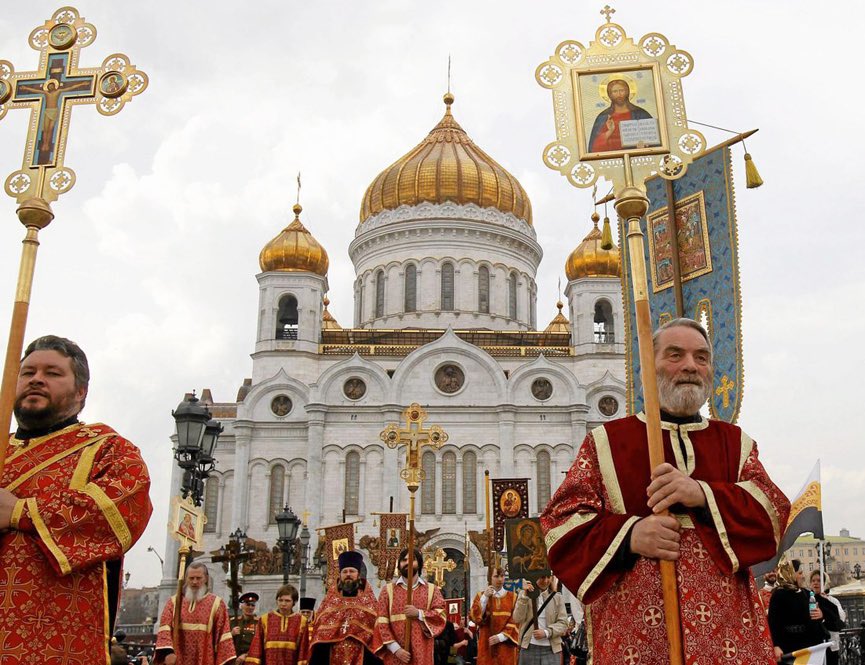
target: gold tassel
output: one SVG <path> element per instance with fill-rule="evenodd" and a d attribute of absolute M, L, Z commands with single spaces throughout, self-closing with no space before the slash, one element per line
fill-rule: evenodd
<path fill-rule="evenodd" d="M 750 154 L 746 152 L 744 157 L 745 159 L 746 185 L 747 189 L 760 187 L 764 183 L 752 159 Z"/>
<path fill-rule="evenodd" d="M 613 248 L 613 243 L 611 230 L 611 226 L 609 217 L 605 217 L 603 223 L 602 235 L 601 242 L 601 249 L 605 250 L 609 250 Z"/>

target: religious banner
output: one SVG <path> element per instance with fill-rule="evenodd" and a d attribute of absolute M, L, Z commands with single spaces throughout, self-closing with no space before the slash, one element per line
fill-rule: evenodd
<path fill-rule="evenodd" d="M 183 499 L 175 495 L 172 501 L 171 514 L 169 525 L 169 534 L 184 547 L 194 550 L 200 550 L 202 547 L 204 527 L 207 521 L 204 511 L 195 505 L 190 497 Z"/>
<path fill-rule="evenodd" d="M 354 521 L 325 527 L 319 527 L 317 531 L 324 531 L 324 550 L 328 565 L 328 571 L 326 581 L 326 588 L 330 589 L 339 576 L 338 557 L 342 552 L 354 550 Z"/>
<path fill-rule="evenodd" d="M 516 518 L 528 518 L 529 514 L 528 489 L 528 478 L 513 478 L 509 479 L 491 479 L 492 488 L 493 528 L 494 533 L 493 544 L 493 549 L 498 552 L 504 550 L 505 536 L 505 520 Z"/>
<path fill-rule="evenodd" d="M 512 579 L 526 579 L 535 580 L 542 576 L 547 576 L 551 574 L 550 567 L 548 561 L 545 541 L 539 518 L 527 518 L 506 519 L 505 526 L 508 556 L 508 577 Z"/>
<path fill-rule="evenodd" d="M 447 616 L 447 620 L 455 624 L 459 624 L 460 620 L 464 615 L 465 600 L 462 598 L 450 598 L 444 600 Z"/>
<path fill-rule="evenodd" d="M 654 329 L 677 316 L 673 271 L 673 247 L 677 247 L 682 293 L 682 315 L 702 322 L 706 327 L 713 345 L 714 383 L 709 402 L 710 417 L 733 423 L 737 421 L 743 393 L 743 372 L 741 314 L 741 297 L 738 262 L 738 236 L 730 152 L 726 143 L 696 158 L 682 178 L 671 182 L 674 194 L 676 241 L 674 246 L 666 192 L 668 181 L 656 176 L 646 181 L 650 206 L 645 220 L 648 239 L 645 255 L 648 277 L 648 292 Z M 620 244 L 624 253 L 621 278 L 625 308 L 626 365 L 629 415 L 643 410 L 642 389 L 632 281 L 629 271 L 628 243 L 623 241 L 624 231 L 620 224 Z"/>
<path fill-rule="evenodd" d="M 380 526 L 378 568 L 378 577 L 382 580 L 391 580 L 395 575 L 399 553 L 407 544 L 407 532 L 406 523 L 407 513 L 383 513 L 379 515 Z"/>

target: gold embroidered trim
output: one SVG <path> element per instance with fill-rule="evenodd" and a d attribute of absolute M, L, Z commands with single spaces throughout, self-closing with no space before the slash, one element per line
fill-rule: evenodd
<path fill-rule="evenodd" d="M 9 491 L 13 491 L 23 483 L 47 467 L 64 458 L 88 446 L 101 441 L 112 435 L 102 435 L 98 437 L 84 441 L 58 454 L 39 464 L 17 478 L 5 488 Z"/>
<path fill-rule="evenodd" d="M 624 502 L 612 457 L 609 440 L 604 425 L 592 430 L 592 435 L 594 439 L 598 463 L 611 505 L 611 512 L 618 514 L 625 514 Z"/>
<path fill-rule="evenodd" d="M 292 650 L 296 650 L 297 646 L 296 642 L 292 641 L 265 641 L 265 649 L 276 648 L 287 648 Z"/>
<path fill-rule="evenodd" d="M 61 570 L 61 574 L 65 575 L 71 572 L 71 566 L 66 556 L 52 537 L 50 532 L 38 511 L 36 499 L 31 497 L 27 499 L 27 505 L 29 516 L 43 542 L 58 562 Z"/>
<path fill-rule="evenodd" d="M 629 530 L 632 524 L 641 519 L 637 516 L 632 516 L 624 523 L 599 561 L 589 573 L 580 587 L 577 593 L 578 598 L 583 601 L 585 594 L 600 575 L 603 570 L 608 564 L 615 554 Z"/>
<path fill-rule="evenodd" d="M 781 533 L 779 516 L 776 511 L 774 506 L 766 494 L 752 481 L 744 481 L 735 484 L 751 495 L 764 509 L 768 515 L 772 524 L 775 543 L 777 548 L 780 543 Z"/>
<path fill-rule="evenodd" d="M 220 605 L 223 601 L 216 595 L 210 614 L 208 621 L 207 628 L 207 632 L 212 632 L 213 627 L 215 619 L 218 609 Z"/>
<path fill-rule="evenodd" d="M 732 564 L 732 572 L 735 573 L 739 570 L 739 561 L 730 543 L 727 531 L 713 492 L 706 481 L 697 480 L 702 488 L 706 497 L 707 503 L 721 543 Z"/>
<path fill-rule="evenodd" d="M 743 431 L 741 431 L 740 460 L 738 469 L 737 478 L 741 477 L 744 466 L 754 447 L 754 441 Z"/>
<path fill-rule="evenodd" d="M 11 461 L 22 454 L 26 451 L 31 451 L 46 441 L 54 437 L 65 434 L 71 431 L 75 428 L 84 425 L 81 423 L 75 423 L 62 429 L 42 436 L 29 439 L 18 439 L 13 435 L 9 435 L 9 445 L 13 446 L 15 450 L 12 454 L 8 456 L 7 461 Z M 30 442 L 25 446 L 25 442 Z"/>
<path fill-rule="evenodd" d="M 10 520 L 10 527 L 17 530 L 19 527 L 19 522 L 26 503 L 26 499 L 18 499 L 15 504 L 13 508 L 12 514 Z"/>
<path fill-rule="evenodd" d="M 685 464 L 685 472 L 688 476 L 692 475 L 695 469 L 695 453 L 693 445 L 689 436 L 689 430 L 681 426 L 679 430 L 681 433 L 681 438 L 684 444 L 687 458 Z"/>
<path fill-rule="evenodd" d="M 687 475 L 689 475 L 688 470 L 687 461 L 683 458 L 681 450 L 679 434 L 677 429 L 669 429 L 671 447 L 678 470 Z"/>
<path fill-rule="evenodd" d="M 390 619 L 386 616 L 381 616 L 383 617 L 378 617 L 376 621 L 377 624 L 381 623 L 382 624 L 389 623 Z"/>
<path fill-rule="evenodd" d="M 597 512 L 588 512 L 586 513 L 576 513 L 570 517 L 565 523 L 552 529 L 546 534 L 545 541 L 548 552 L 554 544 L 572 530 L 592 520 L 597 516 Z"/>

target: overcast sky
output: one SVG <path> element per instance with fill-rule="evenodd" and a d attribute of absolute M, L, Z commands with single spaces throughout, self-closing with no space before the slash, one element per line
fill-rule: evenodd
<path fill-rule="evenodd" d="M 519 179 L 531 198 L 537 235 L 545 253 L 539 272 L 538 324 L 552 320 L 565 258 L 590 229 L 591 191 L 575 189 L 541 162 L 541 149 L 555 138 L 550 93 L 535 82 L 534 71 L 565 38 L 588 44 L 601 21 L 601 3 L 567 0 L 398 2 L 192 1 L 80 0 L 75 7 L 99 30 L 95 43 L 81 52 L 81 67 L 98 66 L 109 53 L 122 52 L 150 76 L 150 88 L 114 117 L 103 117 L 92 107 L 74 108 L 65 164 L 77 172 L 77 185 L 54 205 L 56 220 L 42 233 L 27 338 L 49 333 L 72 337 L 88 352 L 93 376 L 84 419 L 107 422 L 140 446 L 152 472 L 155 511 L 148 529 L 127 559 L 133 586 L 159 583 L 160 568 L 148 545 L 164 554 L 173 422 L 170 413 L 187 390 L 211 387 L 215 400 L 233 400 L 244 377 L 250 376 L 256 322 L 258 253 L 290 220 L 297 172 L 303 171 L 303 222 L 330 253 L 331 311 L 343 326 L 351 326 L 353 267 L 347 254 L 365 189 L 375 175 L 419 142 L 443 115 L 448 53 L 453 59 L 454 115 L 473 140 Z M 683 83 L 689 119 L 739 130 L 761 129 L 747 144 L 767 184 L 757 191 L 744 188 L 741 146 L 734 150 L 744 314 L 745 390 L 740 423 L 759 443 L 764 464 L 784 491 L 795 495 L 819 455 L 823 462 L 823 513 L 828 534 L 845 527 L 865 537 L 865 452 L 857 429 L 861 406 L 865 227 L 854 199 L 861 198 L 862 102 L 860 51 L 864 9 L 859 2 L 780 2 L 619 0 L 614 18 L 634 38 L 657 31 L 694 56 L 696 67 Z M 35 70 L 38 55 L 27 46 L 27 36 L 62 4 L 33 0 L 6 4 L 0 17 L 0 56 L 21 71 Z M 14 215 L 15 201 L 1 193 L 0 330 L 8 330 L 23 229 Z M 12 109 L 0 123 L 0 179 L 20 167 L 29 112 Z M 727 136 L 699 127 L 713 145 Z"/>

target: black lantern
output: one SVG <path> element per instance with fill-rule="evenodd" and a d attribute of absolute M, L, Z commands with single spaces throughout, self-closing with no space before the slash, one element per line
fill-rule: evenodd
<path fill-rule="evenodd" d="M 211 415 L 207 408 L 201 404 L 194 393 L 186 395 L 184 399 L 172 413 L 176 423 L 177 444 L 175 450 L 175 455 L 180 467 L 186 470 L 194 469 L 202 450 L 202 445 L 205 432 L 208 423 L 211 419 Z"/>
<path fill-rule="evenodd" d="M 278 513 L 275 517 L 279 534 L 279 544 L 283 553 L 283 583 L 288 584 L 288 577 L 291 566 L 292 547 L 297 536 L 301 521 L 299 517 L 286 505 L 281 513 Z"/>

